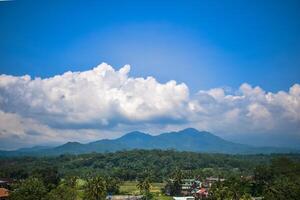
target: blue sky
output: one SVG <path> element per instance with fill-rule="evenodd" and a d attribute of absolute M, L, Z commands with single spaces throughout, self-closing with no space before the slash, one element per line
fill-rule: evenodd
<path fill-rule="evenodd" d="M 212 132 L 221 137 L 243 143 L 255 145 L 292 146 L 300 149 L 300 2 L 289 0 L 242 0 L 178 1 L 174 0 L 150 1 L 114 1 L 0 1 L 0 149 L 11 149 L 35 145 L 60 144 L 69 141 L 87 142 L 103 138 L 115 138 L 129 131 L 139 130 L 154 134 L 191 127 Z"/>
<path fill-rule="evenodd" d="M 0 23 L 1 27 L 0 38 L 0 73 L 16 75 L 29 74 L 33 76 L 49 77 L 69 70 L 74 71 L 86 70 L 102 62 L 106 62 L 118 68 L 129 63 L 132 67 L 131 74 L 139 76 L 146 76 L 151 75 L 164 82 L 173 79 L 187 84 L 192 91 L 214 87 L 226 86 L 237 88 L 242 82 L 247 82 L 253 85 L 258 85 L 270 91 L 285 90 L 300 79 L 300 11 L 300 1 L 165 1 L 117 1 L 68 1 L 58 2 L 20 1 L 0 2 Z"/>

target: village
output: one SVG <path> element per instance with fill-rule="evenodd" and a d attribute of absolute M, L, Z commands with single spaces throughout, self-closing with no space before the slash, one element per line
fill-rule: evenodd
<path fill-rule="evenodd" d="M 182 181 L 180 193 L 182 195 L 171 197 L 175 200 L 186 200 L 205 199 L 208 197 L 209 191 L 213 183 L 220 181 L 221 182 L 225 180 L 226 179 L 221 178 L 209 177 L 205 179 L 203 180 L 205 181 L 201 181 L 197 179 L 182 179 Z M 0 200 L 8 200 L 9 198 L 9 191 L 12 187 L 12 185 L 15 181 L 16 180 L 5 178 L 0 178 Z M 141 199 L 144 197 L 141 195 L 132 195 L 126 194 L 128 195 L 110 195 L 106 197 L 106 199 L 115 200 L 119 200 L 123 199 L 130 200 L 136 200 Z M 164 195 L 169 196 L 171 196 L 171 193 L 170 188 L 166 187 L 165 189 L 164 187 Z M 170 179 L 171 183 L 174 180 Z"/>
<path fill-rule="evenodd" d="M 201 181 L 198 179 L 182 179 L 181 189 L 179 193 L 180 195 L 177 197 L 174 196 L 173 199 L 176 200 L 189 200 L 200 199 L 204 199 L 208 198 L 209 192 L 210 187 L 211 189 L 212 184 L 218 182 L 218 181 L 222 182 L 226 180 L 224 178 L 208 177 Z M 171 195 L 170 190 L 170 188 L 166 188 L 166 192 L 165 194 L 169 196 Z M 171 182 L 173 181 L 172 179 Z"/>
<path fill-rule="evenodd" d="M 52 159 L 48 157 L 44 158 L 30 158 L 38 161 L 33 164 L 27 163 L 26 164 L 32 172 L 23 173 L 25 158 L 21 158 L 20 168 L 13 168 L 15 162 L 7 167 L 2 166 L 1 170 L 0 185 L 0 200 L 96 200 L 178 200 L 222 200 L 226 199 L 245 200 L 262 200 L 285 199 L 294 200 L 300 196 L 300 191 L 297 185 L 299 180 L 299 175 L 294 176 L 295 171 L 299 174 L 299 162 L 285 157 L 274 158 L 269 164 L 258 166 L 250 173 L 239 174 L 234 170 L 230 174 L 224 175 L 219 174 L 213 175 L 209 173 L 205 174 L 202 168 L 198 168 L 192 172 L 175 167 L 168 172 L 162 169 L 169 169 L 165 164 L 157 163 L 160 168 L 157 172 L 165 172 L 165 174 L 158 176 L 154 173 L 142 169 L 145 164 L 137 167 L 138 161 L 141 161 L 145 155 L 153 155 L 148 157 L 155 161 L 155 155 L 162 160 L 166 160 L 156 152 L 152 154 L 148 151 L 138 157 L 135 150 L 135 158 L 131 168 L 126 168 L 122 173 L 101 174 L 100 172 L 92 174 L 90 172 L 95 172 L 96 168 L 91 168 L 90 171 L 84 175 L 84 167 L 78 172 L 78 165 L 73 165 L 76 170 L 76 175 L 72 175 L 71 170 L 66 171 L 62 166 L 60 172 L 54 168 L 40 168 L 32 170 L 36 166 L 40 167 L 44 161 Z M 185 155 L 181 158 L 176 157 L 176 163 L 186 158 L 187 153 L 173 152 L 173 155 Z M 130 160 L 129 152 L 125 152 L 127 156 L 125 158 L 124 153 L 115 153 L 123 159 Z M 91 159 L 82 160 L 83 155 L 70 157 L 84 162 Z M 129 171 L 134 165 L 137 169 L 141 169 L 138 174 L 136 170 Z M 161 152 L 168 156 L 172 155 L 172 152 Z M 11 161 L 8 159 L 3 159 L 3 164 Z M 105 154 L 110 160 L 113 154 Z M 66 157 L 61 157 L 64 163 L 66 163 Z M 294 192 L 289 190 L 291 186 L 295 188 Z M 280 198 L 274 198 L 275 195 L 280 195 Z M 128 176 L 132 173 L 137 173 L 133 176 Z M 150 161 L 146 164 L 150 167 Z M 172 165 L 168 163 L 170 167 L 178 165 Z M 113 160 L 117 163 L 118 158 Z M 250 157 L 257 157 L 257 155 L 253 155 Z M 219 155 L 214 155 L 215 159 Z M 248 164 L 244 166 L 249 166 L 248 162 L 244 164 Z M 234 156 L 235 162 L 237 156 Z M 94 157 L 94 154 L 89 156 Z M 232 167 L 229 169 L 236 169 Z M 78 174 L 82 176 L 75 176 Z"/>
<path fill-rule="evenodd" d="M 8 200 L 9 198 L 9 189 L 11 189 L 11 185 L 13 184 L 14 180 L 12 179 L 4 178 L 0 178 L 0 200 Z"/>
<path fill-rule="evenodd" d="M 158 199 L 160 199 L 159 196 L 165 196 L 170 197 L 169 199 L 173 198 L 173 200 L 196 200 L 207 199 L 209 194 L 209 191 L 213 184 L 217 182 L 222 182 L 226 180 L 224 178 L 208 177 L 203 180 L 193 178 L 189 179 L 182 179 L 181 182 L 180 188 L 179 195 L 175 196 L 172 196 L 172 190 L 168 184 L 164 184 L 164 188 L 160 188 L 163 193 L 157 196 Z M 0 178 L 0 200 L 9 200 L 9 192 L 12 188 L 12 186 L 15 182 L 15 180 L 6 178 Z M 127 194 L 109 195 L 105 198 L 107 199 L 112 200 L 138 200 L 143 199 L 143 195 L 139 195 L 135 193 L 131 194 Z M 170 179 L 169 182 L 174 182 L 174 180 Z"/>

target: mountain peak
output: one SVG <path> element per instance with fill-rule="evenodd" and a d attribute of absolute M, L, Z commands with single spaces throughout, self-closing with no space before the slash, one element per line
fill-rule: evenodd
<path fill-rule="evenodd" d="M 201 136 L 199 135 L 210 137 L 219 137 L 209 132 L 205 131 L 200 131 L 194 128 L 187 128 L 182 130 L 181 130 L 177 132 L 174 133 L 184 134 L 182 135 L 197 136 Z"/>
<path fill-rule="evenodd" d="M 139 137 L 143 137 L 147 136 L 147 137 L 151 135 L 138 131 L 132 131 L 134 132 L 130 132 L 122 136 L 121 138 L 125 138 L 126 136 L 126 138 Z"/>
<path fill-rule="evenodd" d="M 77 145 L 82 143 L 76 142 L 67 142 L 66 145 Z"/>
<path fill-rule="evenodd" d="M 68 153 L 79 154 L 79 153 L 102 152 L 112 152 L 120 150 L 143 149 L 175 149 L 179 151 L 207 152 L 220 153 L 237 153 L 241 154 L 248 153 L 264 153 L 295 152 L 289 149 L 267 148 L 257 148 L 227 141 L 211 133 L 204 131 L 200 131 L 194 128 L 187 128 L 182 130 L 165 133 L 154 136 L 138 131 L 130 132 L 119 138 L 110 140 L 106 139 L 86 144 L 82 144 L 77 142 L 69 142 L 54 148 L 33 150 L 32 148 L 27 151 L 0 152 L 0 156 L 3 155 L 25 155 L 44 155 L 42 154 L 57 155 Z"/>
<path fill-rule="evenodd" d="M 81 143 L 77 142 L 68 142 L 60 146 L 57 147 L 73 147 L 83 145 Z"/>
<path fill-rule="evenodd" d="M 35 151 L 47 149 L 48 149 L 52 148 L 48 146 L 41 146 L 37 145 L 37 146 L 22 148 L 18 149 L 18 151 Z"/>
<path fill-rule="evenodd" d="M 182 130 L 178 131 L 179 132 L 195 132 L 199 133 L 200 131 L 194 128 L 188 127 L 190 128 L 186 128 Z"/>

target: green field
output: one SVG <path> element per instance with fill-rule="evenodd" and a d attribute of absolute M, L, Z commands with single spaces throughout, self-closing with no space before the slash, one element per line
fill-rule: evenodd
<path fill-rule="evenodd" d="M 170 200 L 173 198 L 165 195 L 161 193 L 161 189 L 163 188 L 165 184 L 163 183 L 151 183 L 151 186 L 150 191 L 153 195 L 155 200 Z M 127 182 L 123 182 L 123 183 L 120 187 L 120 192 L 123 194 L 139 195 L 140 193 L 136 185 L 137 185 L 137 182 L 133 181 L 125 181 Z"/>
<path fill-rule="evenodd" d="M 122 194 L 135 195 L 139 195 L 140 193 L 140 192 L 136 185 L 137 185 L 138 182 L 134 181 L 124 181 L 120 186 L 120 193 Z M 151 186 L 150 191 L 153 195 L 155 200 L 172 200 L 172 197 L 167 196 L 161 193 L 161 189 L 163 188 L 165 184 L 163 183 L 151 183 Z M 81 197 L 83 196 L 83 192 L 81 188 L 84 186 L 85 182 L 86 181 L 82 179 L 78 179 L 77 182 L 78 189 L 79 195 Z M 80 199 L 82 198 L 78 198 Z"/>
<path fill-rule="evenodd" d="M 120 192 L 123 194 L 139 194 L 139 191 L 137 187 L 136 186 L 138 182 L 132 181 L 126 181 L 122 183 L 120 187 Z M 150 192 L 153 193 L 160 193 L 162 188 L 164 187 L 164 183 L 151 183 L 151 187 Z"/>

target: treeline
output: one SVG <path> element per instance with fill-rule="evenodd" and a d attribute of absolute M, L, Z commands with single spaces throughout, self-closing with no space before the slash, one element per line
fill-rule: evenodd
<path fill-rule="evenodd" d="M 210 200 L 231 199 L 237 200 L 242 199 L 247 199 L 251 200 L 251 197 L 261 197 L 265 200 L 293 200 L 300 199 L 300 162 L 291 160 L 286 157 L 280 157 L 272 160 L 270 164 L 260 165 L 255 168 L 253 176 L 249 177 L 241 177 L 233 176 L 223 182 L 218 182 L 213 185 L 210 191 L 209 198 Z"/>
<path fill-rule="evenodd" d="M 10 191 L 9 199 L 12 200 L 70 200 L 84 199 L 85 200 L 93 200 L 91 199 L 101 200 L 105 199 L 107 195 L 119 194 L 119 187 L 120 183 L 118 180 L 107 177 L 101 177 L 99 176 L 87 178 L 84 185 L 79 186 L 78 184 L 77 177 L 69 177 L 61 180 L 57 182 L 55 178 L 53 179 L 49 179 L 49 175 L 47 178 L 40 176 L 33 176 L 26 179 L 17 181 L 16 183 L 11 186 Z"/>
<path fill-rule="evenodd" d="M 295 200 L 300 198 L 300 162 L 292 160 L 286 157 L 275 157 L 269 164 L 265 164 L 255 167 L 254 172 L 252 176 L 239 176 L 233 175 L 224 181 L 215 182 L 210 189 L 207 197 L 197 197 L 198 199 L 217 200 L 250 200 L 254 197 L 267 200 Z M 111 177 L 93 176 L 86 178 L 84 184 L 79 187 L 77 177 L 67 177 L 63 179 L 59 179 L 57 173 L 53 171 L 46 175 L 44 171 L 39 174 L 18 181 L 11 187 L 10 200 L 48 200 L 52 199 L 61 200 L 76 200 L 80 195 L 80 199 L 89 200 L 94 199 L 101 200 L 106 199 L 107 195 L 119 194 L 120 180 Z M 170 189 L 170 194 L 176 196 L 180 196 L 184 175 L 184 170 L 177 168 L 168 179 L 174 181 L 168 181 L 165 187 Z M 145 173 L 145 177 L 139 179 L 137 186 L 145 200 L 158 199 L 150 192 L 151 182 L 149 177 L 150 174 Z"/>
<path fill-rule="evenodd" d="M 294 161 L 286 157 L 276 157 L 268 164 L 263 164 L 256 167 L 255 168 L 252 176 L 239 176 L 233 175 L 224 181 L 220 180 L 212 184 L 211 188 L 208 189 L 209 193 L 207 197 L 198 197 L 199 199 L 214 200 L 251 200 L 255 197 L 266 200 L 293 200 L 300 199 L 300 161 Z M 172 196 L 181 196 L 182 173 L 181 170 L 176 170 L 172 177 L 172 181 L 167 182 L 166 188 Z"/>
<path fill-rule="evenodd" d="M 74 176 L 85 178 L 91 176 L 113 177 L 122 180 L 136 180 L 147 175 L 152 182 L 161 182 L 168 178 L 177 168 L 181 169 L 184 177 L 202 177 L 214 176 L 229 177 L 233 175 L 242 176 L 252 175 L 255 168 L 260 164 L 268 164 L 272 159 L 283 156 L 275 154 L 271 155 L 236 155 L 214 154 L 199 153 L 156 150 L 134 150 L 130 151 L 123 151 L 112 153 L 96 153 L 80 155 L 63 155 L 56 157 L 26 157 L 0 158 L 0 177 L 4 177 L 16 179 L 24 179 L 38 174 L 42 174 L 43 171 L 57 171 L 59 178 Z M 284 156 L 293 160 L 300 160 L 300 154 L 286 154 Z"/>
<path fill-rule="evenodd" d="M 10 187 L 10 199 L 15 200 L 46 200 L 50 199 L 75 200 L 79 197 L 82 199 L 103 199 L 110 194 L 119 194 L 119 188 L 122 181 L 129 180 L 138 180 L 137 186 L 146 199 L 152 199 L 153 197 L 149 189 L 152 182 L 164 181 L 171 190 L 171 194 L 176 195 L 180 194 L 182 179 L 187 178 L 197 178 L 202 179 L 209 176 L 219 176 L 227 180 L 214 183 L 209 190 L 209 195 L 206 199 L 212 200 L 239 199 L 250 199 L 253 197 L 262 197 L 267 200 L 286 200 L 299 199 L 300 195 L 300 154 L 272 155 L 238 155 L 208 154 L 185 152 L 154 150 L 134 150 L 132 151 L 124 151 L 113 153 L 100 153 L 80 155 L 63 155 L 56 157 L 28 157 L 0 158 L 0 177 L 10 178 L 15 179 L 15 183 Z M 78 180 L 84 181 L 84 184 L 78 184 Z M 167 181 L 171 179 L 175 181 Z"/>

